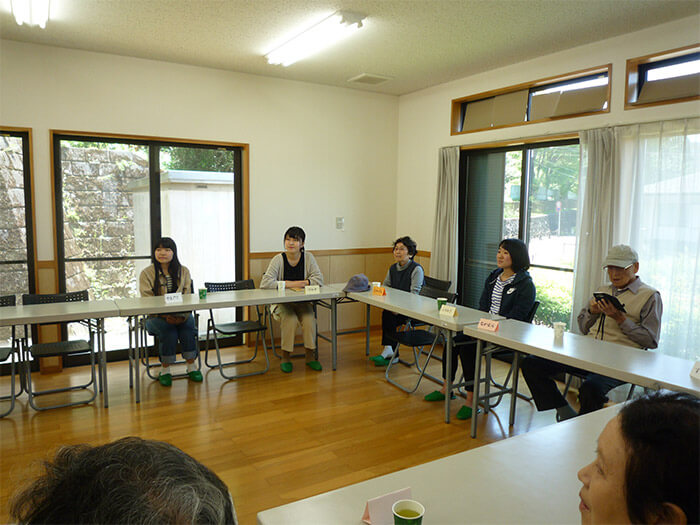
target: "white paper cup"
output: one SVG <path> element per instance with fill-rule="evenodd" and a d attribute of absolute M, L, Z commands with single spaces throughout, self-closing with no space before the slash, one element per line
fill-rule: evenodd
<path fill-rule="evenodd" d="M 566 325 L 564 322 L 554 322 L 553 325 L 555 338 L 560 339 L 564 338 L 563 337 Z"/>
<path fill-rule="evenodd" d="M 282 292 L 285 291 L 286 283 L 285 281 L 277 281 L 277 287 L 278 291 Z"/>
<path fill-rule="evenodd" d="M 373 288 L 376 287 L 381 287 L 381 282 L 372 282 L 372 286 Z"/>

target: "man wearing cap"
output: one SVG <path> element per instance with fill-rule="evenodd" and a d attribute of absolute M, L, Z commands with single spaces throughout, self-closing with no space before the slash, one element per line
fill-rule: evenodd
<path fill-rule="evenodd" d="M 619 301 L 621 309 L 616 308 L 611 301 L 592 297 L 588 305 L 580 311 L 577 320 L 581 333 L 594 338 L 640 348 L 657 348 L 659 339 L 662 304 L 659 292 L 646 284 L 636 275 L 639 269 L 638 255 L 630 246 L 616 245 L 610 249 L 603 265 L 612 284 L 600 287 L 597 292 L 611 295 Z M 607 394 L 612 388 L 621 385 L 622 381 L 587 372 L 530 355 L 523 361 L 521 369 L 539 411 L 556 408 L 558 421 L 574 417 L 576 413 L 559 391 L 552 377 L 560 372 L 576 372 L 585 374 L 585 379 L 579 390 L 580 415 L 602 408 L 607 399 Z"/>

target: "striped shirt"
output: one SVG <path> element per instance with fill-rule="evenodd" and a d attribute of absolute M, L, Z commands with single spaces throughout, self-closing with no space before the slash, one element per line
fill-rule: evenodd
<path fill-rule="evenodd" d="M 168 293 L 173 293 L 176 289 L 173 279 L 170 275 L 166 275 L 166 286 Z"/>
<path fill-rule="evenodd" d="M 504 281 L 497 277 L 492 293 L 491 298 L 491 305 L 488 313 L 498 314 L 500 310 L 501 301 L 502 297 L 503 289 L 514 280 L 515 274 L 510 277 Z"/>

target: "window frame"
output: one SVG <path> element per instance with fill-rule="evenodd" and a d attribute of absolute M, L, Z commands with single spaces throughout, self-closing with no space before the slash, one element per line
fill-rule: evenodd
<path fill-rule="evenodd" d="M 66 263 L 118 260 L 150 260 L 152 254 L 117 257 L 83 257 L 67 259 L 65 255 L 65 237 L 63 233 L 63 183 L 61 149 L 61 141 L 75 141 L 139 145 L 147 148 L 149 159 L 149 173 L 150 247 L 162 236 L 161 207 L 160 150 L 165 147 L 177 147 L 225 150 L 234 152 L 234 194 L 237 198 L 235 217 L 237 226 L 234 230 L 235 244 L 241 248 L 235 252 L 236 280 L 246 278 L 249 272 L 247 267 L 249 239 L 248 232 L 248 144 L 129 135 L 51 130 L 51 144 L 53 160 L 54 217 L 58 292 L 62 293 L 66 292 Z M 128 357 L 125 349 L 108 351 L 109 361 L 122 360 Z M 66 362 L 64 366 L 75 366 L 83 364 L 79 355 L 76 362 Z"/>
<path fill-rule="evenodd" d="M 640 80 L 640 75 L 645 75 L 651 66 L 659 62 L 664 62 L 677 60 L 682 63 L 682 58 L 700 52 L 700 43 L 629 59 L 626 62 L 626 81 L 624 110 L 627 110 L 700 100 L 700 95 L 649 102 L 638 103 L 637 98 L 644 82 Z"/>

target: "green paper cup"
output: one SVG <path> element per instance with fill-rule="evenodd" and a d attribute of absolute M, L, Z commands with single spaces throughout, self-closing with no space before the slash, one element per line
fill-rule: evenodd
<path fill-rule="evenodd" d="M 202 300 L 206 299 L 207 295 L 207 290 L 204 288 L 200 289 L 199 290 L 199 299 Z"/>
<path fill-rule="evenodd" d="M 443 305 L 447 303 L 447 298 L 441 297 L 436 299 L 437 303 L 438 311 L 442 308 Z"/>
<path fill-rule="evenodd" d="M 400 500 L 393 504 L 392 510 L 394 518 L 394 525 L 421 525 L 425 510 L 422 504 L 414 500 Z"/>

